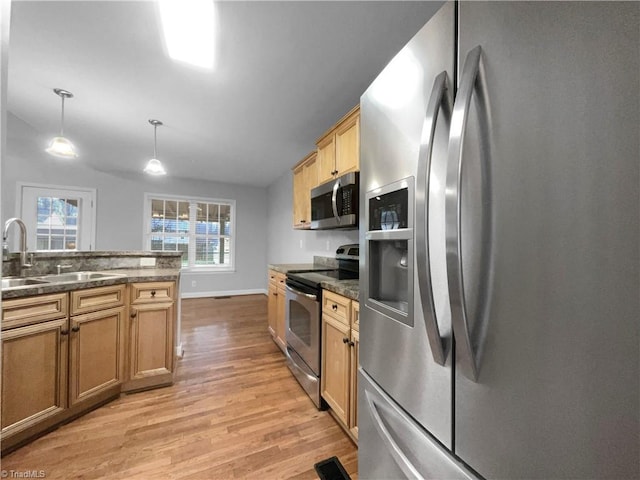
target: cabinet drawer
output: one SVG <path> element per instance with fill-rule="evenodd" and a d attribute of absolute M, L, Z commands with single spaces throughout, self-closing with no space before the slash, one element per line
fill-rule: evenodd
<path fill-rule="evenodd" d="M 175 282 L 151 282 L 149 283 L 135 283 L 131 284 L 131 304 L 140 304 L 160 302 L 172 302 L 174 299 L 174 294 Z"/>
<path fill-rule="evenodd" d="M 51 320 L 68 317 L 68 294 L 66 293 L 42 295 L 33 297 L 19 298 L 2 301 L 2 330 L 41 322 Z"/>
<path fill-rule="evenodd" d="M 329 291 L 323 290 L 322 312 L 342 322 L 349 327 L 350 324 L 350 318 L 351 300 L 347 298 Z"/>
<path fill-rule="evenodd" d="M 276 275 L 276 285 L 281 289 L 285 289 L 286 281 L 286 274 L 280 273 L 278 272 Z"/>
<path fill-rule="evenodd" d="M 126 284 L 79 290 L 71 292 L 71 316 L 75 315 L 87 313 L 98 310 L 112 308 L 124 305 L 125 292 Z"/>
<path fill-rule="evenodd" d="M 351 314 L 351 327 L 355 330 L 359 332 L 359 302 L 355 301 L 352 301 Z"/>

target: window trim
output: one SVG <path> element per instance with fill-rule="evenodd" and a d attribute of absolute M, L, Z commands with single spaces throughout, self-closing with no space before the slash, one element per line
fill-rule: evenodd
<path fill-rule="evenodd" d="M 59 190 L 74 191 L 82 193 L 89 194 L 91 198 L 91 205 L 89 208 L 91 212 L 91 217 L 89 220 L 89 249 L 80 248 L 73 250 L 42 250 L 32 249 L 33 252 L 62 252 L 85 251 L 94 251 L 96 247 L 97 201 L 97 189 L 84 187 L 64 185 L 43 184 L 30 182 L 16 181 L 16 199 L 15 208 L 16 216 L 20 218 L 24 221 L 25 219 L 23 209 L 23 192 L 25 188 L 32 188 L 50 190 Z M 15 245 L 18 245 L 17 240 L 15 240 Z M 14 237 L 17 239 L 17 232 Z"/>
<path fill-rule="evenodd" d="M 230 206 L 231 210 L 231 235 L 227 237 L 230 241 L 230 261 L 229 265 L 190 265 L 181 267 L 181 272 L 188 273 L 213 273 L 218 272 L 222 273 L 235 272 L 236 222 L 236 201 L 231 199 L 213 198 L 194 196 L 175 195 L 163 193 L 155 193 L 145 192 L 144 197 L 143 220 L 143 249 L 147 251 L 151 251 L 151 234 L 150 230 L 151 206 L 151 200 L 154 199 L 167 201 L 178 201 L 189 202 L 189 209 L 191 213 L 191 204 L 198 203 L 211 203 L 226 204 Z M 195 246 L 192 243 L 191 239 L 196 237 L 195 230 L 195 222 L 191 222 L 190 231 L 188 234 L 189 240 L 189 254 Z"/>

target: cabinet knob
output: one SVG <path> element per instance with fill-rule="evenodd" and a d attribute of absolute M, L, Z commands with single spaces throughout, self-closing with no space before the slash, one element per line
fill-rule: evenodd
<path fill-rule="evenodd" d="M 334 311 L 338 309 L 336 308 L 338 308 L 336 304 L 334 304 L 333 303 L 332 308 Z"/>
<path fill-rule="evenodd" d="M 156 292 L 157 291 L 153 290 L 151 292 L 150 291 L 151 297 L 155 297 L 156 293 Z"/>
<path fill-rule="evenodd" d="M 300 223 L 306 223 L 306 220 L 302 219 L 304 220 L 300 220 Z"/>
<path fill-rule="evenodd" d="M 136 310 L 132 310 L 130 314 L 130 318 L 135 318 L 137 316 L 137 312 Z"/>
<path fill-rule="evenodd" d="M 349 339 L 347 337 L 343 337 L 343 343 L 347 344 L 348 342 L 349 344 Z"/>
<path fill-rule="evenodd" d="M 69 333 L 69 331 L 67 330 L 61 330 L 60 333 L 62 335 L 68 335 Z"/>
<path fill-rule="evenodd" d="M 349 345 L 351 347 L 355 346 L 355 344 L 352 340 L 351 342 L 350 340 Z"/>
<path fill-rule="evenodd" d="M 80 328 L 79 326 L 75 326 L 71 328 L 71 331 L 73 332 L 77 332 L 81 329 Z"/>

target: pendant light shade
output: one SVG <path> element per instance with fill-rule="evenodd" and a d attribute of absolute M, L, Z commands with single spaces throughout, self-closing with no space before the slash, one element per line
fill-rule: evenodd
<path fill-rule="evenodd" d="M 166 171 L 161 163 L 157 158 L 157 126 L 163 125 L 162 121 L 151 119 L 148 122 L 154 126 L 154 157 L 148 161 L 146 166 L 143 171 L 148 174 L 158 176 L 162 175 L 166 175 Z"/>
<path fill-rule="evenodd" d="M 61 123 L 60 136 L 54 137 L 50 142 L 46 152 L 52 155 L 60 158 L 71 159 L 78 157 L 74 146 L 71 141 L 64 137 L 64 104 L 65 98 L 72 98 L 73 94 L 71 92 L 58 88 L 54 88 L 54 93 L 61 97 L 62 102 L 61 117 Z"/>

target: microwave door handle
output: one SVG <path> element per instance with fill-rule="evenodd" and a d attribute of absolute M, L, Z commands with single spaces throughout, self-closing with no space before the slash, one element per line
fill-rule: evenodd
<path fill-rule="evenodd" d="M 338 179 L 335 183 L 333 187 L 332 200 L 332 207 L 334 216 L 337 222 L 340 223 L 340 217 L 338 213 L 337 202 L 337 197 L 338 191 L 340 188 L 340 180 Z"/>

